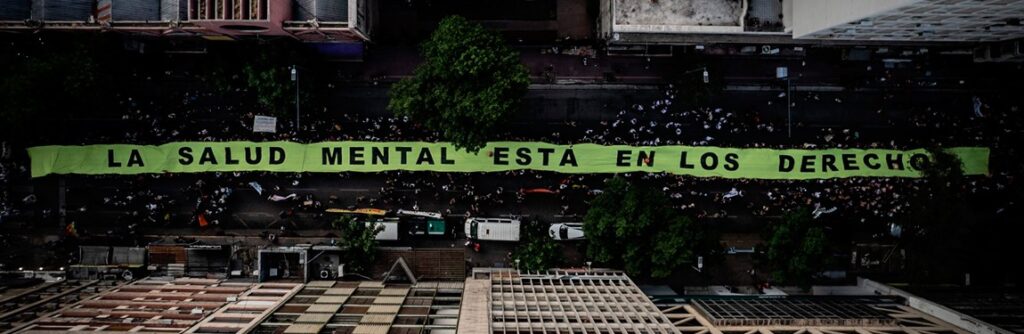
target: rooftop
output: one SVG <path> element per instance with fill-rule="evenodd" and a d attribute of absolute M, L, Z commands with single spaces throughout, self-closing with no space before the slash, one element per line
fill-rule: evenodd
<path fill-rule="evenodd" d="M 526 333 L 650 333 L 673 334 L 677 332 L 669 321 L 636 285 L 622 271 L 608 271 L 556 270 L 544 272 L 529 273 L 500 269 L 482 270 L 474 269 L 474 277 L 467 279 L 467 286 L 479 286 L 480 288 L 466 290 L 466 301 L 490 299 L 485 308 L 490 311 L 489 323 L 490 333 L 501 334 Z M 472 321 L 469 316 L 480 312 L 464 312 L 460 324 Z M 467 333 L 479 333 L 485 327 L 481 325 L 473 330 L 464 324 Z"/>
<path fill-rule="evenodd" d="M 375 334 L 379 333 L 414 334 L 418 333 L 455 334 L 463 287 L 462 282 L 422 282 L 414 284 L 384 284 L 374 281 L 352 282 L 326 281 L 312 281 L 266 318 L 254 332 L 258 334 L 274 334 L 278 333 L 299 334 L 338 333 Z"/>
<path fill-rule="evenodd" d="M 802 296 L 804 297 L 766 298 L 725 298 L 693 299 L 692 304 L 709 317 L 711 322 L 717 325 L 754 325 L 766 322 L 787 325 L 815 325 L 848 326 L 852 324 L 880 326 L 897 324 L 896 319 L 889 316 L 886 311 L 903 304 L 902 298 L 882 297 L 838 297 L 834 296 L 822 297 Z"/>
<path fill-rule="evenodd" d="M 514 270 L 490 268 L 474 268 L 472 277 L 467 280 L 459 333 L 636 333 L 871 333 L 942 333 L 946 334 L 997 333 L 984 325 L 965 323 L 959 314 L 934 311 L 942 307 L 924 300 L 899 294 L 890 295 L 894 290 L 873 281 L 861 280 L 857 286 L 815 287 L 814 292 L 824 295 L 670 295 L 648 296 L 621 271 L 602 269 L 555 269 L 543 272 L 521 272 Z"/>

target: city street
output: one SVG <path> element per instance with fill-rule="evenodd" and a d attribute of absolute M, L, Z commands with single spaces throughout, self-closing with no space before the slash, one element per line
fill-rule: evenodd
<path fill-rule="evenodd" d="M 576 45 L 514 44 L 531 82 L 517 113 L 490 135 L 497 140 L 616 144 L 639 146 L 676 145 L 732 147 L 816 148 L 821 147 L 927 148 L 939 145 L 978 145 L 992 148 L 992 179 L 973 184 L 978 194 L 968 200 L 978 212 L 1000 212 L 1014 200 L 1005 190 L 1015 167 L 1012 151 L 1003 151 L 1018 133 L 988 130 L 1019 121 L 1004 114 L 1020 105 L 1019 65 L 1011 63 L 975 63 L 969 54 L 950 46 L 848 48 L 783 44 L 776 55 L 731 45 L 680 46 L 669 56 L 614 56 Z M 21 199 L 19 215 L 3 228 L 26 228 L 39 240 L 64 234 L 72 222 L 79 237 L 129 244 L 140 243 L 143 235 L 294 235 L 323 238 L 340 215 L 325 213 L 326 208 L 349 209 L 366 208 L 419 210 L 442 213 L 455 232 L 441 237 L 403 237 L 383 243 L 390 247 L 435 248 L 465 247 L 461 226 L 467 217 L 520 217 L 543 223 L 580 222 L 611 174 L 560 174 L 548 172 L 444 173 L 391 171 L 379 173 L 210 173 L 119 177 L 70 175 L 9 179 L 9 198 Z M 301 83 L 286 81 L 283 109 L 265 113 L 242 87 L 216 88 L 200 71 L 211 56 L 245 51 L 228 45 L 217 45 L 200 54 L 174 52 L 175 45 L 156 45 L 157 54 L 121 55 L 121 62 L 135 65 L 116 71 L 115 107 L 43 120 L 30 139 L 14 144 L 13 157 L 24 159 L 22 148 L 36 145 L 117 143 L 160 144 L 176 141 L 279 140 L 306 142 L 341 140 L 396 141 L 437 141 L 435 134 L 395 116 L 387 109 L 392 87 L 423 61 L 415 46 L 403 42 L 368 46 L 365 61 L 311 63 L 317 70 L 300 68 Z M 659 188 L 682 214 L 693 217 L 729 248 L 752 249 L 786 212 L 803 207 L 836 214 L 823 215 L 844 242 L 890 242 L 884 233 L 907 209 L 917 183 L 906 179 L 867 179 L 803 181 L 726 180 L 632 173 L 621 175 Z M 480 253 L 466 247 L 466 259 L 474 266 L 506 266 L 517 243 L 483 242 Z M 561 266 L 585 266 L 586 251 L 579 242 L 560 243 Z M 753 263 L 745 253 L 726 258 L 728 270 L 712 274 L 731 281 Z M 260 112 L 277 116 L 277 134 L 252 134 L 251 118 Z M 303 129 L 294 131 L 293 89 L 300 91 Z M 979 117 L 973 108 L 979 102 L 991 118 Z M 775 77 L 779 67 L 787 68 L 788 81 Z M 27 164 L 14 172 L 27 176 Z M 523 192 L 540 189 L 554 194 Z"/>
<path fill-rule="evenodd" d="M 1024 1 L 664 0 L 160 0 L 0 0 L 0 330 L 0 334 L 153 333 L 286 334 L 655 334 L 748 333 L 1024 334 L 1023 276 L 1011 268 L 1022 261 L 1024 144 Z"/>

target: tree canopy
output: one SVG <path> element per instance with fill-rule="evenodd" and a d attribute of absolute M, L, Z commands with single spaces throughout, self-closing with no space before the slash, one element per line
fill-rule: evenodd
<path fill-rule="evenodd" d="M 0 110 L 0 128 L 9 135 L 15 134 L 32 136 L 30 123 L 48 119 L 61 119 L 92 112 L 110 101 L 109 76 L 98 74 L 103 73 L 100 62 L 102 55 L 92 43 L 102 43 L 100 38 L 90 38 L 69 41 L 63 40 L 51 41 L 40 37 L 38 42 L 32 41 L 11 42 L 12 46 L 0 53 L 0 71 L 5 74 L 0 77 L 0 100 L 4 101 L 4 106 Z"/>
<path fill-rule="evenodd" d="M 549 225 L 536 220 L 524 221 L 522 227 L 521 241 L 513 253 L 512 260 L 520 259 L 519 269 L 525 271 L 541 271 L 546 270 L 557 264 L 560 255 L 558 245 L 547 234 Z"/>
<path fill-rule="evenodd" d="M 964 193 L 964 178 L 961 162 L 956 156 L 938 149 L 930 149 L 931 160 L 922 171 L 923 180 L 920 191 L 916 192 L 910 203 L 911 207 L 901 221 L 903 225 L 903 237 L 909 250 L 908 261 L 912 280 L 938 282 L 955 281 L 975 259 L 969 246 L 972 237 L 985 232 L 974 229 L 973 215 L 968 207 Z"/>
<path fill-rule="evenodd" d="M 825 267 L 826 236 L 823 227 L 815 225 L 809 211 L 805 208 L 786 213 L 778 224 L 771 226 L 767 247 L 767 259 L 772 268 L 772 278 L 779 282 L 798 285 L 804 287 L 809 287 L 813 276 Z"/>
<path fill-rule="evenodd" d="M 631 184 L 624 178 L 616 177 L 607 181 L 602 193 L 593 200 L 584 220 L 584 230 L 588 240 L 587 255 L 594 261 L 615 266 L 621 266 L 632 275 L 659 278 L 667 277 L 683 265 L 694 261 L 696 248 L 701 241 L 701 233 L 692 219 L 676 212 L 663 192 L 651 186 L 639 184 Z"/>
<path fill-rule="evenodd" d="M 456 147 L 475 152 L 482 148 L 498 127 L 508 120 L 513 113 L 518 110 L 529 83 L 528 71 L 521 63 L 518 54 L 506 46 L 499 35 L 459 16 L 451 16 L 442 20 L 431 36 L 423 45 L 424 63 L 415 69 L 412 77 L 403 79 L 391 88 L 391 98 L 388 105 L 389 110 L 424 125 L 429 129 L 439 132 L 442 139 L 453 143 Z"/>
<path fill-rule="evenodd" d="M 335 228 L 339 230 L 342 238 L 339 244 L 342 248 L 347 249 L 341 259 L 342 263 L 346 263 L 346 271 L 357 272 L 365 272 L 371 268 L 376 258 L 377 251 L 376 249 L 377 243 L 376 236 L 384 227 L 376 224 L 369 224 L 355 219 L 351 217 L 345 217 L 334 222 Z"/>
<path fill-rule="evenodd" d="M 263 113 L 281 116 L 290 114 L 294 112 L 295 83 L 291 80 L 290 68 L 294 63 L 307 64 L 311 62 L 292 46 L 287 44 L 268 43 L 259 45 L 238 45 L 237 49 L 223 50 L 211 57 L 204 72 L 203 79 L 209 83 L 212 88 L 224 93 L 234 93 L 239 89 L 244 89 L 245 103 L 251 103 Z M 300 73 L 304 89 L 300 87 L 301 99 L 304 105 L 310 100 L 311 83 L 315 77 L 308 75 L 311 73 Z"/>

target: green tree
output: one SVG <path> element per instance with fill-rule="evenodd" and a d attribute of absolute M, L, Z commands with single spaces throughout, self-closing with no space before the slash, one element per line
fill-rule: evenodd
<path fill-rule="evenodd" d="M 261 108 L 264 112 L 275 115 L 285 115 L 293 102 L 294 85 L 290 77 L 290 67 L 285 65 L 287 57 L 279 55 L 274 46 L 267 46 L 267 49 L 251 49 L 255 56 L 226 59 L 222 57 L 212 60 L 222 65 L 211 68 L 204 77 L 212 88 L 222 93 L 230 94 L 241 88 L 245 90 L 245 95 L 256 107 Z"/>
<path fill-rule="evenodd" d="M 523 223 L 522 228 L 521 241 L 512 255 L 513 262 L 516 259 L 520 260 L 519 266 L 520 270 L 527 271 L 541 271 L 546 270 L 556 265 L 559 258 L 559 246 L 547 235 L 549 225 L 547 225 L 535 220 L 531 220 Z"/>
<path fill-rule="evenodd" d="M 196 71 L 209 88 L 219 91 L 223 95 L 230 97 L 240 97 L 245 104 L 244 108 L 255 109 L 260 114 L 283 116 L 293 116 L 296 84 L 291 78 L 290 72 L 293 65 L 298 65 L 300 102 L 303 110 L 316 110 L 321 104 L 317 97 L 322 96 L 320 70 L 326 66 L 318 55 L 295 41 L 285 40 L 262 40 L 258 42 L 245 41 L 228 45 L 212 46 L 210 51 L 197 66 Z"/>
<path fill-rule="evenodd" d="M 48 44 L 31 45 L 27 43 L 13 43 L 15 47 L 0 53 L 0 70 L 5 74 L 0 77 L 0 100 L 4 104 L 0 109 L 0 130 L 12 137 L 23 135 L 34 135 L 28 131 L 35 128 L 27 124 L 50 119 L 63 119 L 90 112 L 111 100 L 109 90 L 105 88 L 109 82 L 108 76 L 98 75 L 102 72 L 99 60 L 100 55 L 90 43 L 96 41 L 92 39 L 65 43 L 55 42 Z"/>
<path fill-rule="evenodd" d="M 290 71 L 287 67 L 277 66 L 264 62 L 248 63 L 243 67 L 242 71 L 245 84 L 250 93 L 255 94 L 257 105 L 275 114 L 279 115 L 291 105 L 294 88 L 290 80 Z"/>
<path fill-rule="evenodd" d="M 825 262 L 824 258 L 826 249 L 826 236 L 823 228 L 814 224 L 810 212 L 806 208 L 786 213 L 778 224 L 771 226 L 767 248 L 767 259 L 771 267 L 773 279 L 779 282 L 798 285 L 805 288 L 810 286 L 813 276 L 824 268 Z"/>
<path fill-rule="evenodd" d="M 357 272 L 365 272 L 371 268 L 376 258 L 377 252 L 377 242 L 376 237 L 379 232 L 383 230 L 383 225 L 369 224 L 362 221 L 358 221 L 352 217 L 346 217 L 337 220 L 333 223 L 334 227 L 340 231 L 342 240 L 339 245 L 346 250 L 341 258 L 342 262 L 346 264 L 346 271 Z"/>
<path fill-rule="evenodd" d="M 939 149 L 929 149 L 930 161 L 922 171 L 923 182 L 919 182 L 920 188 L 911 199 L 911 208 L 902 219 L 903 231 L 902 237 L 908 249 L 908 262 L 910 278 L 915 281 L 945 282 L 958 280 L 974 258 L 971 254 L 973 248 L 969 246 L 972 237 L 980 232 L 974 230 L 974 219 L 964 194 L 964 179 L 962 163 L 956 156 Z"/>
<path fill-rule="evenodd" d="M 423 45 L 424 63 L 415 69 L 412 77 L 403 79 L 392 87 L 388 109 L 399 115 L 408 117 L 432 130 L 440 133 L 441 138 L 471 152 L 479 151 L 495 131 L 508 120 L 513 113 L 518 110 L 529 83 L 528 71 L 521 63 L 518 55 L 506 46 L 499 35 L 459 16 L 451 16 L 442 20 L 431 36 Z"/>
<path fill-rule="evenodd" d="M 670 276 L 672 272 L 695 259 L 694 253 L 702 234 L 692 219 L 679 214 L 672 208 L 668 199 L 660 190 L 647 185 L 631 184 L 623 178 L 616 177 L 607 181 L 603 192 L 594 199 L 584 219 L 584 230 L 588 239 L 587 255 L 594 261 L 622 267 L 632 275 L 660 278 Z"/>
<path fill-rule="evenodd" d="M 669 82 L 673 83 L 673 91 L 681 108 L 691 108 L 694 106 L 705 106 L 709 105 L 714 97 L 719 96 L 725 87 L 724 82 L 714 68 L 709 68 L 703 64 L 693 64 L 689 70 L 683 71 L 673 71 L 668 74 L 666 78 Z M 703 80 L 703 73 L 706 69 L 709 73 L 709 80 L 706 84 Z"/>

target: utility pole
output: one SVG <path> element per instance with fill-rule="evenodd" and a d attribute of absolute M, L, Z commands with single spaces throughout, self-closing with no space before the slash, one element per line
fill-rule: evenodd
<path fill-rule="evenodd" d="M 790 79 L 787 75 L 786 79 L 787 87 L 787 137 L 790 138 L 792 137 L 792 131 L 791 124 L 792 126 L 791 99 L 791 86 Z"/>
<path fill-rule="evenodd" d="M 296 127 L 295 125 L 296 132 L 299 132 L 301 128 L 301 116 L 299 98 L 299 81 L 297 71 L 297 67 L 294 65 L 292 65 L 291 70 L 291 79 L 295 84 L 295 99 L 296 121 Z"/>
<path fill-rule="evenodd" d="M 776 75 L 777 79 L 785 79 L 786 83 L 787 113 L 787 137 L 790 138 L 792 137 L 792 127 L 791 98 L 791 85 L 790 78 L 788 75 L 788 67 L 776 67 Z"/>
<path fill-rule="evenodd" d="M 702 80 L 705 84 L 709 83 L 710 78 L 709 77 L 709 73 L 705 65 L 701 67 L 693 69 L 683 72 L 683 76 L 687 75 L 701 71 L 702 73 Z"/>

